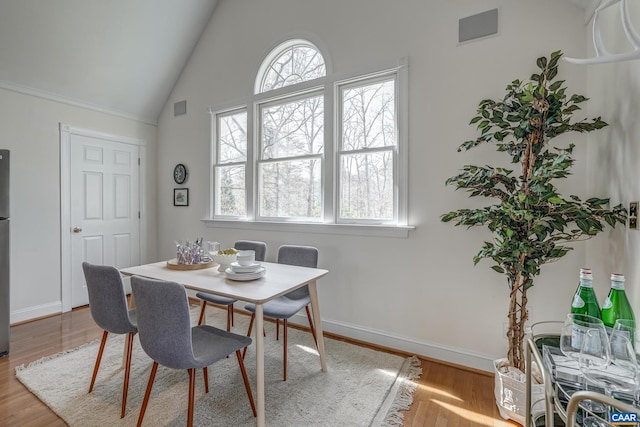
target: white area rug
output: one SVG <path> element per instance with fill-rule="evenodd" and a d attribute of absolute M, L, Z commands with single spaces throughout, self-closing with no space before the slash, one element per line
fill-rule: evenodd
<path fill-rule="evenodd" d="M 274 324 L 265 321 L 267 333 L 265 341 L 265 385 L 267 425 L 280 427 L 325 426 L 402 426 L 402 411 L 411 404 L 416 384 L 409 380 L 421 375 L 420 361 L 414 357 L 408 359 L 331 339 L 325 338 L 328 372 L 321 372 L 319 359 L 310 333 L 289 328 L 287 382 L 282 381 L 282 341 L 276 341 Z M 119 418 L 123 378 L 122 359 L 125 336 L 109 336 L 93 393 L 87 394 L 99 341 L 16 368 L 16 376 L 25 386 L 71 426 L 135 426 L 152 362 L 142 350 L 136 335 L 126 415 L 124 419 Z M 236 357 L 232 356 L 209 367 L 209 393 L 205 395 L 202 371 L 197 374 L 194 426 L 254 426 L 255 422 L 242 381 Z M 186 371 L 177 371 L 159 366 L 143 425 L 148 426 L 186 426 L 188 376 Z M 226 323 L 226 311 L 212 307 L 207 307 L 207 324 L 222 327 Z M 245 363 L 255 398 L 255 349 L 253 343 L 246 354 Z M 248 316 L 236 315 L 233 331 L 241 334 L 246 333 Z M 197 320 L 198 309 L 192 309 L 192 318 Z"/>

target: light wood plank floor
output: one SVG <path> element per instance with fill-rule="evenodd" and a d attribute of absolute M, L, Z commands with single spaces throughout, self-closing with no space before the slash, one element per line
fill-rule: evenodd
<path fill-rule="evenodd" d="M 10 355 L 0 359 L 0 426 L 65 426 L 64 422 L 59 418 L 26 389 L 15 377 L 14 371 L 15 367 L 67 349 L 71 349 L 101 337 L 101 330 L 94 323 L 87 308 L 81 308 L 70 312 L 14 326 L 11 329 L 11 346 Z M 489 375 L 470 371 L 427 360 L 422 360 L 423 375 L 418 381 L 418 388 L 414 397 L 414 402 L 409 411 L 405 412 L 404 427 L 455 427 L 478 426 L 512 426 L 517 424 L 502 420 L 495 405 L 493 395 L 493 377 Z"/>

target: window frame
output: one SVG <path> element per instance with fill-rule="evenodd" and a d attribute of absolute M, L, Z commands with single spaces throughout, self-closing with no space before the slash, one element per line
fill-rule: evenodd
<path fill-rule="evenodd" d="M 253 93 L 242 100 L 233 104 L 209 109 L 211 116 L 211 166 L 209 200 L 209 209 L 203 221 L 207 226 L 253 230 L 267 230 L 359 235 L 406 238 L 409 231 L 416 228 L 408 224 L 408 60 L 404 58 L 393 64 L 380 65 L 363 72 L 341 73 L 332 73 L 326 53 L 318 49 L 325 59 L 326 76 L 261 93 Z M 295 96 L 322 90 L 324 97 L 324 156 L 321 169 L 323 212 L 321 221 L 299 220 L 293 218 L 263 217 L 259 215 L 258 176 L 260 117 L 260 106 L 279 101 L 285 102 Z M 340 169 L 338 148 L 340 133 L 342 105 L 338 104 L 341 88 L 351 84 L 357 87 L 375 79 L 383 80 L 389 76 L 395 76 L 396 152 L 394 159 L 394 219 L 389 221 L 339 219 L 339 191 Z M 247 159 L 245 172 L 247 216 L 243 217 L 215 216 L 215 151 L 217 146 L 216 115 L 246 109 L 247 117 Z M 260 67 L 263 72 L 278 55 L 276 47 L 265 58 Z M 258 74 L 253 88 L 258 88 L 263 76 Z"/>

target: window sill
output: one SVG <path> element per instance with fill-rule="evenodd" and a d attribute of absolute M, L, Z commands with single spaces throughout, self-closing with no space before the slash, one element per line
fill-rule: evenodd
<path fill-rule="evenodd" d="M 407 238 L 409 231 L 414 230 L 415 226 L 395 226 L 373 225 L 335 224 L 305 223 L 240 221 L 203 219 L 201 220 L 207 227 L 214 228 L 221 228 L 264 231 L 291 232 L 301 232 L 325 234 L 351 235 L 364 236 L 402 238 Z"/>

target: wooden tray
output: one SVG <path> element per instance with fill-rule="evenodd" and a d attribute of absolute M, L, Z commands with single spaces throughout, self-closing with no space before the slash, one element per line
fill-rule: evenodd
<path fill-rule="evenodd" d="M 168 269 L 179 270 L 194 270 L 210 268 L 218 264 L 213 261 L 196 264 L 178 264 L 176 258 L 166 261 L 166 265 Z"/>

